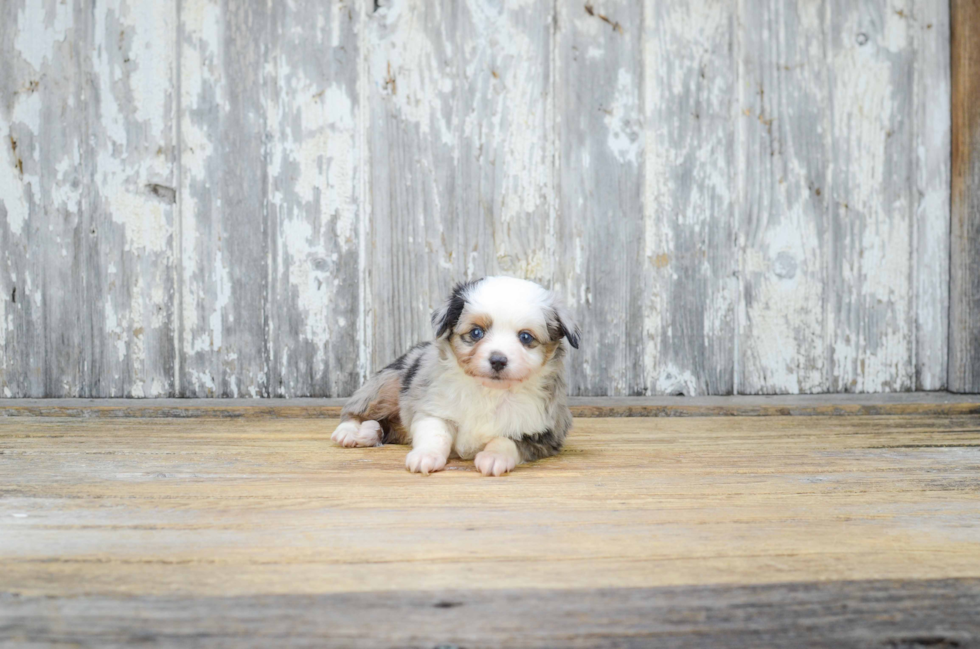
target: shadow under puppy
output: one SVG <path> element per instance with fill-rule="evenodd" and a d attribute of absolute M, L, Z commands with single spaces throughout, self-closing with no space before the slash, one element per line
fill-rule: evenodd
<path fill-rule="evenodd" d="M 419 344 L 368 380 L 348 401 L 342 411 L 342 421 L 331 438 L 345 447 L 376 446 L 386 443 L 411 443 L 413 450 L 406 456 L 406 468 L 425 474 L 443 469 L 449 457 L 472 458 L 483 475 L 501 476 L 520 463 L 558 454 L 573 423 L 568 407 L 564 362 L 565 340 L 577 350 L 580 334 L 553 293 L 532 282 L 509 277 L 489 277 L 456 286 L 447 302 L 432 315 L 436 340 Z"/>

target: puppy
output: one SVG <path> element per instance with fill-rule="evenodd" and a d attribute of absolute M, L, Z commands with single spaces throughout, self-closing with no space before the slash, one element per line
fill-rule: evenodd
<path fill-rule="evenodd" d="M 413 445 L 405 460 L 407 470 L 425 474 L 444 469 L 450 456 L 473 459 L 481 474 L 499 476 L 514 469 L 517 464 L 557 454 L 573 423 L 567 402 L 564 361 L 565 341 L 577 350 L 580 332 L 553 294 L 536 283 L 509 277 L 490 277 L 457 285 L 448 300 L 431 316 L 436 340 L 419 344 L 376 374 L 347 401 L 332 439 L 345 447 L 377 446 L 387 442 Z"/>

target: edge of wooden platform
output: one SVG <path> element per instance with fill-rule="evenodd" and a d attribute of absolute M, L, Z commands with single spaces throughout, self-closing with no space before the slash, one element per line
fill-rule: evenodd
<path fill-rule="evenodd" d="M 980 414 L 980 395 L 963 395 L 944 392 L 904 393 L 864 395 L 835 394 L 809 395 L 686 397 L 575 397 L 569 400 L 574 417 L 673 417 L 714 416 L 772 416 L 951 415 Z M 29 417 L 175 418 L 334 418 L 339 416 L 344 399 L 297 398 L 293 399 L 0 399 L 0 417 L 24 416 Z"/>

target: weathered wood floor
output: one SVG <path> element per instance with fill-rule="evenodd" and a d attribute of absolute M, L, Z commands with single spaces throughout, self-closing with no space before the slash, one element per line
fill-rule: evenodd
<path fill-rule="evenodd" d="M 578 419 L 568 452 L 498 479 L 481 478 L 468 462 L 454 461 L 446 472 L 425 478 L 403 471 L 404 447 L 342 450 L 328 443 L 333 419 L 240 419 L 0 418 L 0 647 L 85 646 L 419 646 L 497 647 L 552 646 L 785 646 L 964 647 L 980 645 L 980 415 L 947 416 L 755 417 Z"/>

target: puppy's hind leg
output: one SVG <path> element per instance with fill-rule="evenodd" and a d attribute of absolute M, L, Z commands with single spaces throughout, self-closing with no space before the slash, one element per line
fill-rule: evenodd
<path fill-rule="evenodd" d="M 397 372 L 382 370 L 363 385 L 346 403 L 341 414 L 342 421 L 332 434 L 331 439 L 340 445 L 347 447 L 365 447 L 380 446 L 384 438 L 384 425 L 391 426 L 397 424 L 399 404 L 398 400 L 400 381 Z"/>
<path fill-rule="evenodd" d="M 382 445 L 382 439 L 383 435 L 381 426 L 376 420 L 368 420 L 361 422 L 353 420 L 345 420 L 336 428 L 331 437 L 333 441 L 344 447 L 372 447 Z"/>

